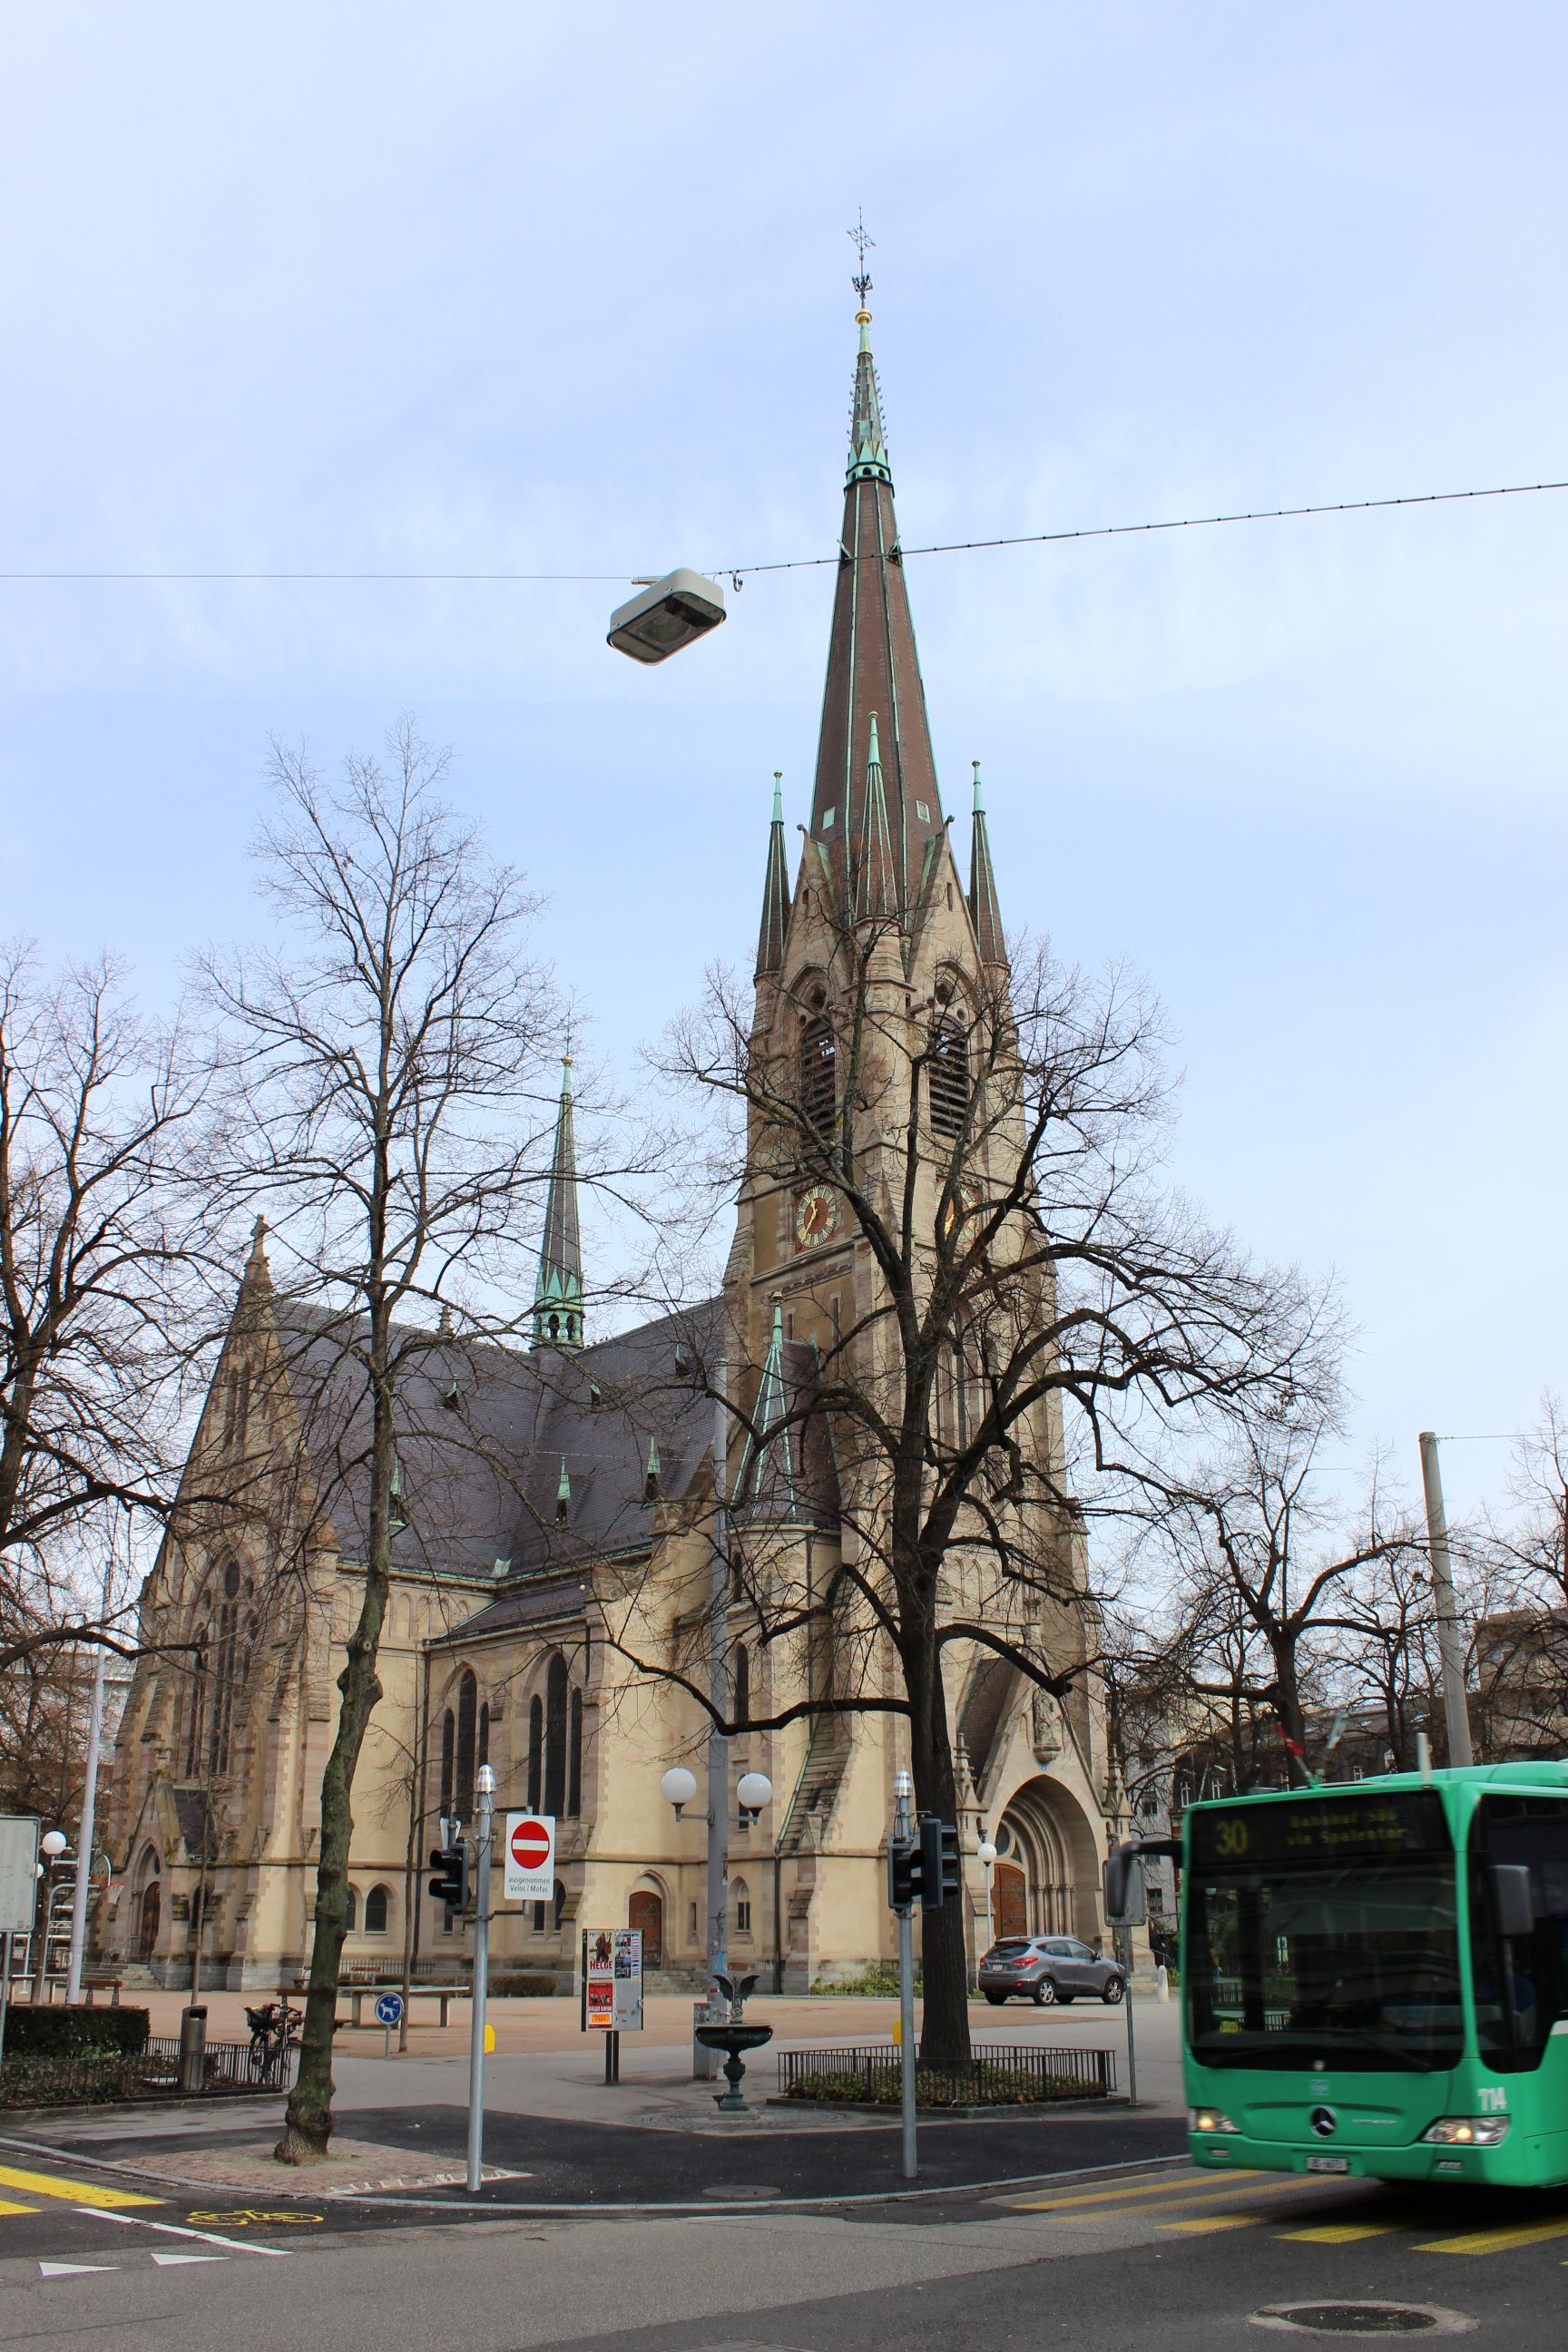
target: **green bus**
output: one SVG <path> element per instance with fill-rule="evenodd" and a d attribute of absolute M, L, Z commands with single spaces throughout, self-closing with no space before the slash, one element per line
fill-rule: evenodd
<path fill-rule="evenodd" d="M 1193 1804 L 1182 1822 L 1181 1987 L 1191 2152 L 1201 2166 L 1536 2187 L 1568 2182 L 1568 1764 L 1542 1761 L 1412 1774 Z"/>

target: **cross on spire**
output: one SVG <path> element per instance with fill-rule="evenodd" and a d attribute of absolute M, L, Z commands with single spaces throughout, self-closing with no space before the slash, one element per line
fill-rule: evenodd
<path fill-rule="evenodd" d="M 873 247 L 874 241 L 864 229 L 863 210 L 858 207 L 857 226 L 846 232 L 856 247 L 858 261 L 858 270 L 851 281 L 859 299 L 861 309 L 865 308 L 867 297 L 872 286 L 872 280 L 867 269 L 866 257 L 868 249 Z"/>

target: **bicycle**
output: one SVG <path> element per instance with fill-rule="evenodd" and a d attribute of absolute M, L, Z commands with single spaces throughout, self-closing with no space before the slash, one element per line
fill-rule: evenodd
<path fill-rule="evenodd" d="M 262 2084 L 280 2084 L 286 2074 L 288 2055 L 298 2038 L 297 2031 L 303 2021 L 303 2013 L 281 2000 L 245 2010 L 251 2033 L 249 2054 L 252 2067 Z"/>

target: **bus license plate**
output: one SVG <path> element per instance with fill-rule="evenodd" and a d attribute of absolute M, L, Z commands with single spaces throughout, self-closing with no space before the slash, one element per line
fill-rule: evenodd
<path fill-rule="evenodd" d="M 1306 2159 L 1306 2170 L 1314 2173 L 1344 2174 L 1350 2170 L 1350 2158 L 1341 2156 L 1309 2156 Z"/>

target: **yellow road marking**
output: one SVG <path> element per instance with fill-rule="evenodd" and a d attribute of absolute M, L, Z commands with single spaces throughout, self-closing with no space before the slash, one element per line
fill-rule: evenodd
<path fill-rule="evenodd" d="M 1298 2242 L 1338 2244 L 1353 2242 L 1391 2232 L 1397 2225 L 1393 2223 L 1344 2223 L 1321 2225 L 1280 2233 L 1282 2237 Z"/>
<path fill-rule="evenodd" d="M 1011 2201 L 1015 2210 L 1053 2210 L 1131 2199 L 1162 2196 L 1192 2187 L 1201 2176 L 1194 2171 L 1176 2176 L 1167 2176 L 1156 2181 L 1117 2187 L 1060 2198 Z M 1265 2177 L 1258 2168 L 1235 2172 L 1214 2179 L 1215 2190 L 1220 2190 L 1226 2181 L 1254 2180 Z"/>
<path fill-rule="evenodd" d="M 1257 2226 L 1265 2216 L 1231 2214 L 1194 2218 L 1160 2225 L 1163 2231 L 1194 2233 L 1205 2233 Z"/>
<path fill-rule="evenodd" d="M 1325 2188 L 1347 2186 L 1344 2181 L 1321 2182 L 1310 2177 L 1269 2173 L 1244 2186 L 1201 2189 L 1173 2186 L 1158 2199 L 1151 2198 L 1137 2209 L 1121 2209 L 1106 2216 L 1129 2221 L 1185 2207 L 1271 2199 L 1280 2200 L 1278 2210 L 1283 2219 L 1305 2202 L 1319 2201 Z M 1079 2212 L 1062 2217 L 1083 2221 L 1097 2218 L 1097 2214 Z M 1046 2207 L 1033 2210 L 1050 2211 L 1054 2209 Z"/>
<path fill-rule="evenodd" d="M 26 2204 L 6 2200 L 0 2200 L 0 2214 L 24 2214 L 35 2212 L 39 2209 Z"/>
<path fill-rule="evenodd" d="M 1474 2255 L 1483 2255 L 1568 2236 L 1568 2221 L 1514 2226 L 1441 2239 L 1415 2246 L 1415 2251 Z"/>
<path fill-rule="evenodd" d="M 40 2196 L 57 2198 L 79 2205 L 87 2205 L 104 2210 L 162 2204 L 164 2200 L 142 2194 L 12 2168 L 0 2165 L 0 2186 L 25 2190 Z"/>

